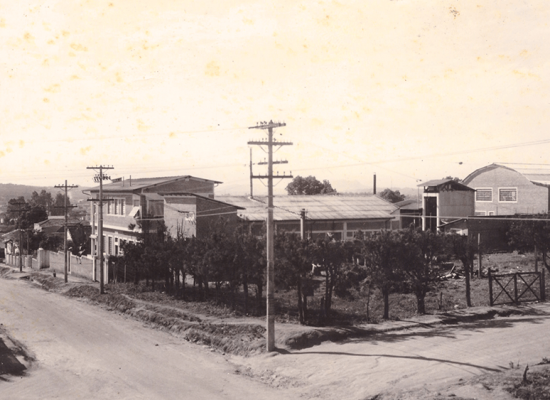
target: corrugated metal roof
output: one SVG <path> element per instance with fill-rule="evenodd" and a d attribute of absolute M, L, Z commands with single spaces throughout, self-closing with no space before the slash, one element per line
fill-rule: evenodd
<path fill-rule="evenodd" d="M 140 189 L 164 183 L 166 183 L 186 178 L 218 184 L 222 182 L 199 178 L 188 175 L 181 175 L 183 176 L 159 177 L 149 178 L 127 179 L 123 181 L 115 182 L 111 183 L 103 184 L 103 191 L 109 192 L 110 191 L 131 191 Z M 99 191 L 99 186 L 88 189 L 92 192 L 96 192 Z"/>
<path fill-rule="evenodd" d="M 317 195 L 289 195 L 285 196 L 275 196 L 274 201 L 274 221 L 299 220 L 302 208 L 306 210 L 308 219 L 317 220 L 333 220 L 340 219 L 344 220 L 373 219 L 393 219 L 390 213 L 398 209 L 393 204 L 377 196 L 372 195 L 368 196 Z M 267 213 L 267 197 L 257 197 L 253 199 L 243 196 L 217 196 L 218 200 L 245 208 L 237 214 L 251 221 L 262 221 L 266 219 Z"/>

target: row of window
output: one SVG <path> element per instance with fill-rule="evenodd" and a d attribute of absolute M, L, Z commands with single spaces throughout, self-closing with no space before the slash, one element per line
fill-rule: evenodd
<path fill-rule="evenodd" d="M 119 237 L 108 236 L 103 235 L 103 252 L 107 255 L 117 255 L 122 254 L 122 245 L 128 241 L 124 240 L 119 240 Z M 98 243 L 94 242 L 95 246 L 95 250 L 97 253 L 97 244 Z"/>
<path fill-rule="evenodd" d="M 112 200 L 107 202 L 107 214 L 114 215 L 125 215 L 125 200 L 123 199 L 114 199 Z"/>
<path fill-rule="evenodd" d="M 498 188 L 498 202 L 517 202 L 517 188 Z M 476 202 L 493 202 L 493 188 L 476 188 L 476 194 L 475 196 Z"/>

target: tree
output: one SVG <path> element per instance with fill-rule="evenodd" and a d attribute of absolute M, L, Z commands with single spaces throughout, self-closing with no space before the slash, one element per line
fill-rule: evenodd
<path fill-rule="evenodd" d="M 383 319 L 389 319 L 389 294 L 401 280 L 402 275 L 400 268 L 402 264 L 400 256 L 402 255 L 402 239 L 397 231 L 382 231 L 365 239 L 363 248 L 363 252 L 367 269 L 367 274 L 374 286 L 378 287 L 382 293 L 384 304 Z"/>
<path fill-rule="evenodd" d="M 45 190 L 42 190 L 39 195 L 36 191 L 32 191 L 31 199 L 29 200 L 29 204 L 34 207 L 42 207 L 46 212 L 51 209 L 53 202 L 52 196 L 50 192 L 46 192 Z"/>
<path fill-rule="evenodd" d="M 400 193 L 399 190 L 393 191 L 391 189 L 387 188 L 379 194 L 380 197 L 392 203 L 396 203 L 404 200 L 406 196 L 405 195 Z"/>
<path fill-rule="evenodd" d="M 8 202 L 7 209 L 6 213 L 9 219 L 14 222 L 19 219 L 20 215 L 20 211 L 19 210 L 26 207 L 27 205 L 25 200 L 23 196 L 19 196 L 18 198 L 14 198 L 9 200 Z"/>
<path fill-rule="evenodd" d="M 325 286 L 324 307 L 322 307 L 326 318 L 330 318 L 330 313 L 332 302 L 332 295 L 344 269 L 344 265 L 347 260 L 350 260 L 353 253 L 351 246 L 341 242 L 330 240 L 318 240 L 314 245 L 312 251 L 313 255 L 312 260 L 315 264 L 320 265 L 325 272 Z"/>
<path fill-rule="evenodd" d="M 46 211 L 43 207 L 39 206 L 34 206 L 28 211 L 24 211 L 21 215 L 20 223 L 17 225 L 22 229 L 32 229 L 35 223 L 47 220 L 48 216 Z"/>
<path fill-rule="evenodd" d="M 430 230 L 426 231 L 411 229 L 402 232 L 402 253 L 400 258 L 401 268 L 407 278 L 407 282 L 417 299 L 417 312 L 420 314 L 425 314 L 425 297 L 429 289 L 434 283 L 439 275 L 439 267 L 437 263 L 437 258 L 445 252 L 445 243 L 444 238 L 441 234 L 435 233 Z"/>
<path fill-rule="evenodd" d="M 65 205 L 65 194 L 60 192 L 56 195 L 51 211 L 51 215 L 54 216 L 63 216 L 65 211 L 64 209 Z M 67 207 L 71 206 L 70 200 L 71 199 L 67 198 Z"/>
<path fill-rule="evenodd" d="M 300 323 L 305 324 L 307 320 L 307 289 L 304 293 L 303 289 L 312 283 L 308 278 L 311 273 L 312 257 L 311 251 L 312 246 L 309 240 L 301 240 L 296 233 L 290 233 L 284 232 L 275 236 L 275 253 L 277 257 L 277 263 L 278 268 L 276 277 L 279 282 L 283 282 L 286 286 L 295 287 L 297 292 L 297 301 Z"/>
<path fill-rule="evenodd" d="M 466 302 L 468 307 L 471 307 L 470 282 L 471 273 L 473 269 L 473 262 L 477 249 L 477 244 L 470 240 L 469 237 L 454 233 L 446 236 L 447 243 L 452 254 L 462 262 L 464 268 L 466 291 Z"/>
<path fill-rule="evenodd" d="M 337 192 L 331 185 L 328 180 L 324 180 L 321 182 L 313 176 L 309 176 L 305 178 L 297 176 L 289 183 L 285 189 L 289 195 L 305 195 L 328 194 L 336 194 Z"/>

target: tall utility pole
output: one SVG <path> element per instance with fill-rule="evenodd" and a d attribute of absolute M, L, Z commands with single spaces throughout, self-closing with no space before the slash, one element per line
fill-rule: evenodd
<path fill-rule="evenodd" d="M 53 187 L 58 188 L 65 188 L 64 201 L 64 207 L 55 207 L 64 209 L 64 282 L 67 283 L 68 281 L 67 252 L 67 246 L 68 224 L 68 208 L 73 208 L 77 206 L 67 206 L 68 190 L 70 188 L 77 188 L 77 185 L 68 185 L 66 179 L 64 185 L 57 185 Z"/>
<path fill-rule="evenodd" d="M 250 197 L 252 200 L 253 196 L 253 171 L 252 164 L 253 166 L 252 157 L 252 148 L 250 148 L 250 162 L 249 166 L 250 170 Z"/>
<path fill-rule="evenodd" d="M 305 224 L 306 216 L 306 209 L 302 209 L 300 212 L 300 235 L 302 240 L 304 240 L 306 235 L 305 236 L 306 230 L 306 222 Z"/>
<path fill-rule="evenodd" d="M 22 271 L 22 252 L 23 248 L 22 243 L 22 236 L 21 221 L 21 217 L 22 213 L 26 211 L 30 211 L 30 207 L 26 206 L 12 211 L 17 211 L 19 214 L 18 218 L 19 222 L 19 268 L 21 273 Z M 13 204 L 19 205 L 17 206 L 27 205 L 27 203 L 25 202 L 16 202 L 11 204 Z"/>
<path fill-rule="evenodd" d="M 103 198 L 103 189 L 102 184 L 103 180 L 110 180 L 110 177 L 103 175 L 103 170 L 115 169 L 113 166 L 105 166 L 102 165 L 94 167 L 87 167 L 87 169 L 99 170 L 99 174 L 94 177 L 94 181 L 99 182 L 100 186 L 99 195 L 99 199 L 90 199 L 90 201 L 99 201 L 98 219 L 97 246 L 99 255 L 100 273 L 100 294 L 104 294 L 104 273 L 103 262 L 104 264 L 103 255 L 103 201 L 105 201 Z"/>
<path fill-rule="evenodd" d="M 267 146 L 268 160 L 268 171 L 267 175 L 258 175 L 252 177 L 258 179 L 268 179 L 268 206 L 267 229 L 267 286 L 266 290 L 267 300 L 267 328 L 267 351 L 273 351 L 275 347 L 274 326 L 275 309 L 274 304 L 274 241 L 273 204 L 273 146 L 293 145 L 291 142 L 280 142 L 273 139 L 273 129 L 287 125 L 284 123 L 276 123 L 270 122 L 263 122 L 248 129 L 259 129 L 268 130 L 268 141 L 249 141 L 247 145 Z M 276 178 L 292 178 L 292 175 L 277 175 Z M 287 163 L 285 162 L 275 162 L 278 163 Z"/>

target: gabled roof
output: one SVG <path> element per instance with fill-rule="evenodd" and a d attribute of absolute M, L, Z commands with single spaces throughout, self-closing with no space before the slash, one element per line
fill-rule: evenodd
<path fill-rule="evenodd" d="M 164 177 L 129 179 L 127 180 L 103 184 L 103 192 L 131 192 L 164 184 L 184 180 L 190 180 L 206 182 L 217 184 L 223 183 L 222 182 L 199 178 L 188 175 L 184 175 L 180 176 Z M 99 192 L 99 186 L 89 189 L 90 192 Z"/>
<path fill-rule="evenodd" d="M 550 174 L 546 173 L 537 173 L 539 172 L 532 173 L 526 172 L 522 172 L 500 164 L 493 163 L 487 166 L 478 169 L 469 174 L 463 181 L 465 184 L 469 184 L 472 180 L 481 174 L 498 168 L 506 169 L 517 173 L 523 176 L 532 183 L 537 185 L 548 186 L 550 187 Z"/>
<path fill-rule="evenodd" d="M 454 190 L 458 190 L 475 191 L 475 190 L 462 183 L 456 181 L 450 178 L 446 179 L 432 180 L 416 185 L 420 187 L 431 188 L 436 188 L 441 187 L 446 185 L 450 186 L 450 188 Z"/>
<path fill-rule="evenodd" d="M 308 220 L 352 220 L 375 219 L 393 219 L 390 213 L 398 209 L 395 205 L 375 195 L 357 196 L 329 195 L 285 195 L 274 197 L 274 221 L 294 221 L 300 219 L 300 213 L 302 209 L 306 210 Z M 252 199 L 245 196 L 221 196 L 217 198 L 224 202 L 238 206 L 245 209 L 237 214 L 242 217 L 252 221 L 262 221 L 266 219 L 268 198 L 264 196 L 259 196 Z"/>

